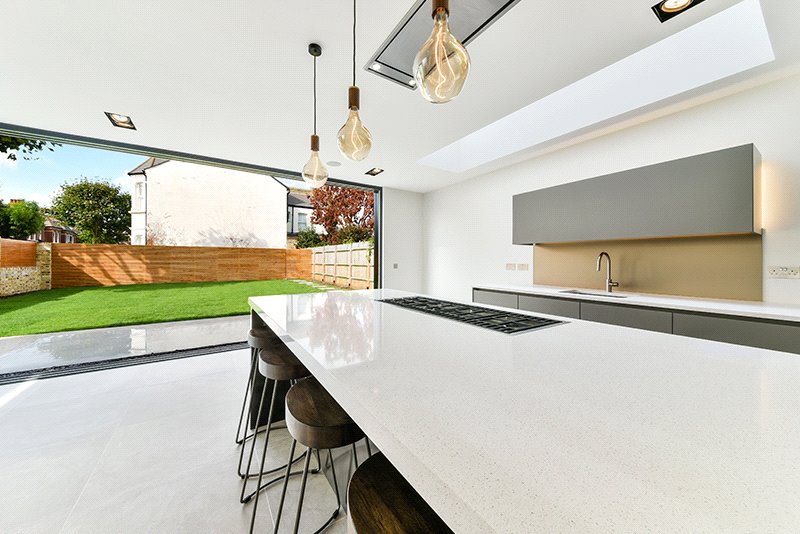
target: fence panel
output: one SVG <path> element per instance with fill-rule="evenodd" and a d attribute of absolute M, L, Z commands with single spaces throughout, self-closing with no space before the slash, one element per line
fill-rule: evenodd
<path fill-rule="evenodd" d="M 91 286 L 105 286 L 156 283 L 235 281 L 298 278 L 311 278 L 310 253 L 303 251 L 288 251 L 284 249 L 229 248 L 217 247 L 185 247 L 106 245 L 57 244 L 52 247 L 52 288 Z"/>
<path fill-rule="evenodd" d="M 36 259 L 37 243 L 29 241 L 22 241 L 6 239 L 0 239 L 0 268 L 25 267 L 35 267 L 37 264 Z"/>
<path fill-rule="evenodd" d="M 317 247 L 312 249 L 313 268 L 312 275 L 314 280 L 343 287 L 355 289 L 374 289 L 374 252 L 372 244 L 368 242 L 359 242 L 357 243 Z"/>

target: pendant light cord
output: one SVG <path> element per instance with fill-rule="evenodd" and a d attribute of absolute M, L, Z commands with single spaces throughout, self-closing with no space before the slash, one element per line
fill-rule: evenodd
<path fill-rule="evenodd" d="M 357 0 L 353 0 L 353 81 L 352 86 L 356 86 L 356 27 L 357 13 L 356 4 Z"/>
<path fill-rule="evenodd" d="M 317 58 L 315 55 L 313 58 L 313 125 L 314 135 L 317 135 Z"/>

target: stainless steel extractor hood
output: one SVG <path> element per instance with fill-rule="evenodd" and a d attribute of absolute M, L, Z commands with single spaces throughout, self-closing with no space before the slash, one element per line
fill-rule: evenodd
<path fill-rule="evenodd" d="M 432 0 L 415 0 L 413 5 L 364 67 L 368 71 L 413 90 L 413 64 L 415 56 L 422 45 L 429 37 L 432 30 Z M 449 22 L 452 33 L 466 46 L 485 30 L 517 4 L 521 0 L 458 0 L 451 2 Z"/>

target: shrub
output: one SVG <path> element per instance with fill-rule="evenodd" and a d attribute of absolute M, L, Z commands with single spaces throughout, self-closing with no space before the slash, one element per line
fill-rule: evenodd
<path fill-rule="evenodd" d="M 344 244 L 368 241 L 373 235 L 373 229 L 361 226 L 350 226 L 346 226 L 338 230 L 335 235 L 334 243 L 339 244 Z"/>
<path fill-rule="evenodd" d="M 297 234 L 297 240 L 295 246 L 296 249 L 311 248 L 321 246 L 325 244 L 323 237 L 319 234 L 317 234 L 313 227 L 308 227 Z"/>

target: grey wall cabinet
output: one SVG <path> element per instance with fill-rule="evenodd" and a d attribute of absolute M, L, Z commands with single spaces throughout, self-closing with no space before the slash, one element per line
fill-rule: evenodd
<path fill-rule="evenodd" d="M 753 144 L 732 148 L 520 194 L 513 197 L 513 243 L 520 245 L 583 241 L 747 233 L 761 233 L 760 155 Z"/>
<path fill-rule="evenodd" d="M 680 335 L 782 351 L 800 353 L 800 324 L 788 324 L 733 318 L 690 314 L 674 312 L 674 333 Z"/>
<path fill-rule="evenodd" d="M 608 305 L 591 302 L 582 302 L 580 306 L 581 310 L 581 319 L 598 322 L 672 334 L 672 312 L 663 310 L 647 309 L 616 305 Z"/>
<path fill-rule="evenodd" d="M 473 302 L 478 303 L 517 309 L 518 307 L 518 295 L 516 294 L 496 291 L 473 289 Z"/>
<path fill-rule="evenodd" d="M 519 309 L 522 310 L 572 318 L 580 319 L 580 301 L 523 295 L 519 295 Z"/>

